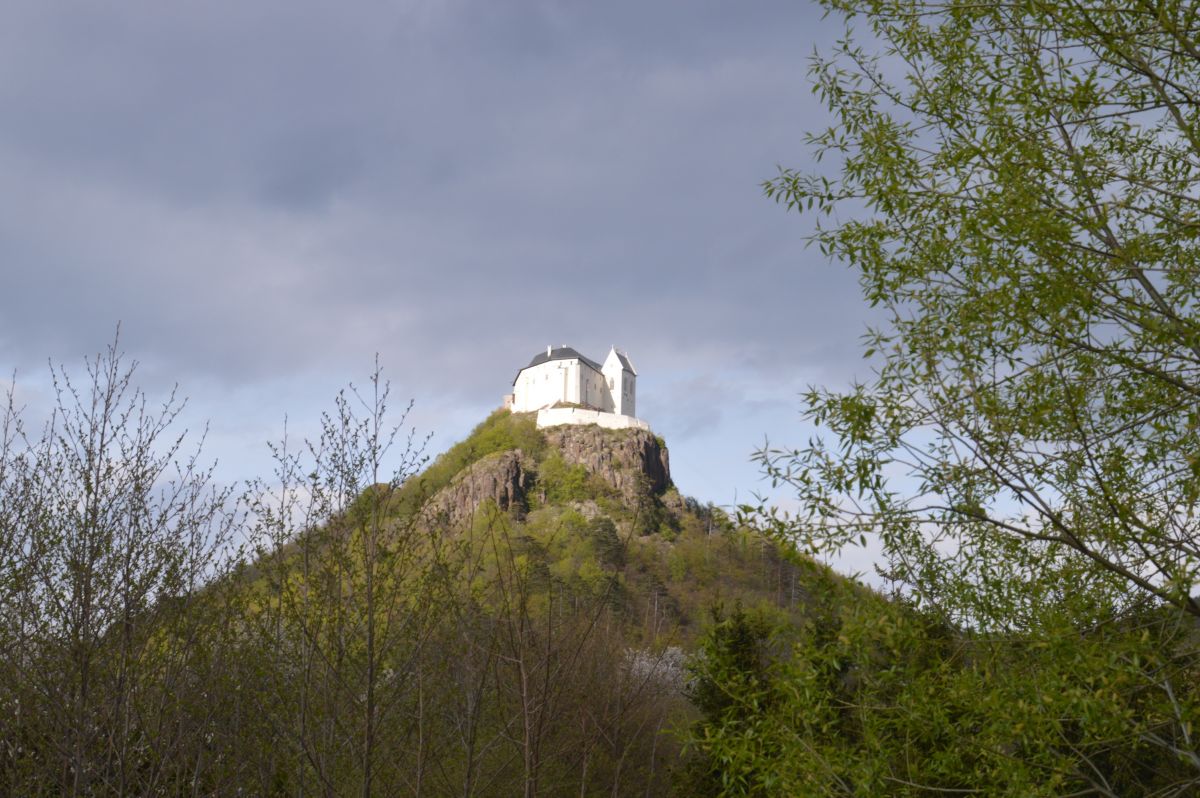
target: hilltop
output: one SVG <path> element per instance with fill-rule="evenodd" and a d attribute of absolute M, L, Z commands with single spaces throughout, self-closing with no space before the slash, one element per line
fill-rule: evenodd
<path fill-rule="evenodd" d="M 411 512 L 419 496 L 421 523 L 444 535 L 479 534 L 499 526 L 522 541 L 564 585 L 576 584 L 597 573 L 609 573 L 627 611 L 650 605 L 653 633 L 677 642 L 691 638 L 714 606 L 741 604 L 789 613 L 803 611 L 808 595 L 803 569 L 752 530 L 738 528 L 724 511 L 681 494 L 671 479 L 668 449 L 664 440 L 647 430 L 568 425 L 538 430 L 533 414 L 498 410 L 433 462 L 427 470 L 401 489 L 400 503 Z"/>

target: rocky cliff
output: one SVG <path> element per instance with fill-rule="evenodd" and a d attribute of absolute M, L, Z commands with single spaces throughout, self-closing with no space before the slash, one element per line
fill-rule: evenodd
<path fill-rule="evenodd" d="M 490 500 L 500 509 L 521 517 L 528 508 L 527 496 L 534 482 L 534 472 L 531 458 L 519 449 L 495 453 L 475 462 L 454 478 L 452 482 L 435 495 L 426 506 L 425 514 L 428 519 L 452 528 L 460 526 L 471 518 L 480 505 Z"/>
<path fill-rule="evenodd" d="M 520 518 L 527 512 L 539 483 L 539 464 L 556 453 L 567 466 L 581 467 L 631 508 L 664 493 L 671 485 L 668 453 L 661 440 L 648 431 L 635 429 L 610 430 L 594 426 L 561 426 L 539 431 L 534 438 L 527 436 L 519 442 L 522 447 L 490 453 L 467 465 L 431 497 L 424 510 L 426 519 L 453 528 L 468 522 L 483 503 L 491 501 L 500 509 Z"/>
<path fill-rule="evenodd" d="M 544 431 L 547 442 L 559 451 L 566 462 L 583 466 L 613 488 L 627 501 L 636 502 L 643 494 L 658 495 L 671 486 L 668 451 L 650 431 L 634 429 L 611 430 L 592 425 L 582 426 L 555 426 Z"/>

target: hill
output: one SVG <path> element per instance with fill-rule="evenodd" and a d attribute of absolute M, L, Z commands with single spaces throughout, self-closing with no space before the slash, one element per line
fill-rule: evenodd
<path fill-rule="evenodd" d="M 255 715 L 269 726 L 241 719 L 242 737 L 269 739 L 280 730 L 320 751 L 321 767 L 262 754 L 275 784 L 292 793 L 326 769 L 345 773 L 330 782 L 338 793 L 362 780 L 361 753 L 331 750 L 320 742 L 344 733 L 375 752 L 392 752 L 375 764 L 371 783 L 391 794 L 474 795 L 666 795 L 680 759 L 679 732 L 695 715 L 687 696 L 687 657 L 720 608 L 744 608 L 780 627 L 801 619 L 815 598 L 808 586 L 826 571 L 785 555 L 752 530 L 739 528 L 722 510 L 682 496 L 672 482 L 666 442 L 645 430 L 571 426 L 537 429 L 533 415 L 499 410 L 405 483 L 366 489 L 349 507 L 256 563 L 246 611 L 258 617 L 258 638 L 240 656 L 267 695 L 278 680 L 291 680 L 293 689 L 260 704 Z M 280 651 L 300 652 L 302 684 L 297 684 L 297 659 Z"/>
<path fill-rule="evenodd" d="M 403 452 L 402 480 L 380 481 L 382 400 L 363 418 L 343 395 L 308 450 L 278 446 L 276 481 L 251 486 L 242 505 L 205 497 L 203 476 L 160 503 L 137 460 L 105 453 L 115 479 L 96 495 L 91 471 L 29 470 L 17 454 L 5 459 L 26 482 L 10 484 L 1 515 L 27 534 L 29 556 L 10 557 L 1 581 L 0 628 L 8 655 L 0 663 L 0 794 L 39 796 L 70 794 L 545 796 L 668 795 L 681 780 L 681 733 L 698 718 L 691 658 L 726 618 L 758 618 L 764 628 L 799 628 L 826 596 L 827 570 L 786 554 L 718 509 L 681 495 L 672 482 L 667 444 L 646 430 L 567 426 L 538 430 L 532 416 L 499 411 L 420 471 L 414 451 Z M 78 496 L 93 496 L 94 513 L 78 514 Z"/>
<path fill-rule="evenodd" d="M 565 587 L 577 589 L 600 574 L 610 575 L 613 584 L 606 583 L 626 612 L 650 617 L 649 638 L 659 642 L 691 640 L 712 606 L 737 603 L 788 612 L 802 610 L 808 597 L 799 568 L 773 545 L 750 530 L 737 529 L 723 510 L 681 495 L 671 480 L 666 442 L 648 431 L 633 429 L 610 430 L 592 426 L 566 426 L 537 430 L 532 414 L 511 414 L 501 409 L 479 425 L 470 436 L 438 458 L 427 471 L 402 491 L 401 503 L 408 504 L 413 493 L 425 495 L 421 520 L 446 534 L 482 535 L 501 527 L 506 535 L 520 538 L 523 546 Z"/>

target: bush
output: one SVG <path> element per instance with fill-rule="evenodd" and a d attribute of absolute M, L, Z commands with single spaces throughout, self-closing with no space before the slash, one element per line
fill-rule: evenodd
<path fill-rule="evenodd" d="M 567 464 L 558 452 L 553 452 L 540 463 L 538 469 L 538 483 L 543 490 L 545 503 L 556 504 L 594 499 L 603 493 L 594 482 L 584 466 L 577 464 Z"/>

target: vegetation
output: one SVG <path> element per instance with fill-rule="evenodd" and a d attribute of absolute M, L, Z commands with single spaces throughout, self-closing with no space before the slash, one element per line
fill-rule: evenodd
<path fill-rule="evenodd" d="M 708 717 L 692 738 L 721 795 L 1186 795 L 1200 786 L 1196 579 L 1200 558 L 1196 440 L 1200 353 L 1200 273 L 1196 248 L 1200 78 L 1195 4 L 1169 2 L 944 4 L 907 0 L 829 0 L 829 11 L 864 23 L 868 39 L 846 38 L 831 57 L 814 62 L 815 85 L 837 122 L 809 139 L 833 170 L 810 174 L 786 170 L 765 189 L 788 207 L 818 213 L 817 245 L 858 272 L 865 296 L 887 319 L 866 341 L 875 376 L 845 391 L 814 389 L 806 397 L 808 417 L 827 432 L 807 448 L 761 452 L 768 475 L 794 489 L 803 510 L 791 518 L 748 507 L 777 537 L 829 553 L 873 538 L 886 554 L 882 572 L 898 595 L 821 613 L 799 628 L 799 643 L 760 672 L 725 652 L 719 632 L 706 643 L 701 674 L 729 687 L 737 707 Z"/>
<path fill-rule="evenodd" d="M 806 448 L 758 453 L 767 475 L 796 492 L 798 516 L 747 506 L 740 522 L 673 491 L 613 485 L 540 434 L 530 417 L 498 411 L 424 470 L 422 442 L 388 421 L 386 382 L 340 394 L 316 441 L 275 446 L 277 472 L 239 497 L 220 489 L 172 430 L 177 402 L 152 413 L 114 347 L 92 362 L 83 388 L 56 369 L 57 409 L 40 436 L 29 433 L 11 398 L 0 422 L 0 794 L 23 795 L 271 795 L 1184 796 L 1200 792 L 1200 597 L 1200 455 L 1200 265 L 1195 244 L 1200 232 L 1200 57 L 1197 8 L 1181 2 L 968 4 L 897 0 L 825 0 L 830 12 L 867 23 L 866 45 L 849 36 L 813 67 L 816 88 L 837 121 L 810 139 L 829 172 L 784 171 L 765 186 L 769 197 L 819 217 L 815 243 L 859 272 L 865 297 L 886 319 L 865 343 L 874 376 L 843 391 L 815 387 L 805 396 L 808 418 L 824 429 Z M 483 501 L 465 523 L 431 524 L 426 503 L 519 449 L 523 501 Z M 882 549 L 890 596 L 871 591 L 794 553 L 834 553 L 870 539 Z"/>
<path fill-rule="evenodd" d="M 675 493 L 629 498 L 549 445 L 530 418 L 498 411 L 424 470 L 423 441 L 389 420 L 389 389 L 377 370 L 363 391 L 351 387 L 337 396 L 314 441 L 274 443 L 275 475 L 248 485 L 241 496 L 219 489 L 172 429 L 178 404 L 150 413 L 115 345 L 90 364 L 86 386 L 78 388 L 58 369 L 59 407 L 41 436 L 30 435 L 11 400 L 0 429 L 0 639 L 7 653 L 0 663 L 0 794 L 25 795 L 667 795 L 680 753 L 674 731 L 691 717 L 683 689 L 683 650 L 694 645 L 707 606 L 727 598 L 793 618 L 804 608 L 791 564 L 759 536 Z M 451 529 L 421 512 L 426 500 L 490 457 L 519 449 L 533 476 L 529 505 L 503 512 L 486 500 L 467 522 Z M 672 537 L 645 534 L 647 514 Z"/>
<path fill-rule="evenodd" d="M 546 504 L 558 504 L 595 500 L 612 493 L 612 490 L 590 474 L 582 464 L 567 464 L 558 452 L 553 452 L 538 464 L 538 481 Z"/>

